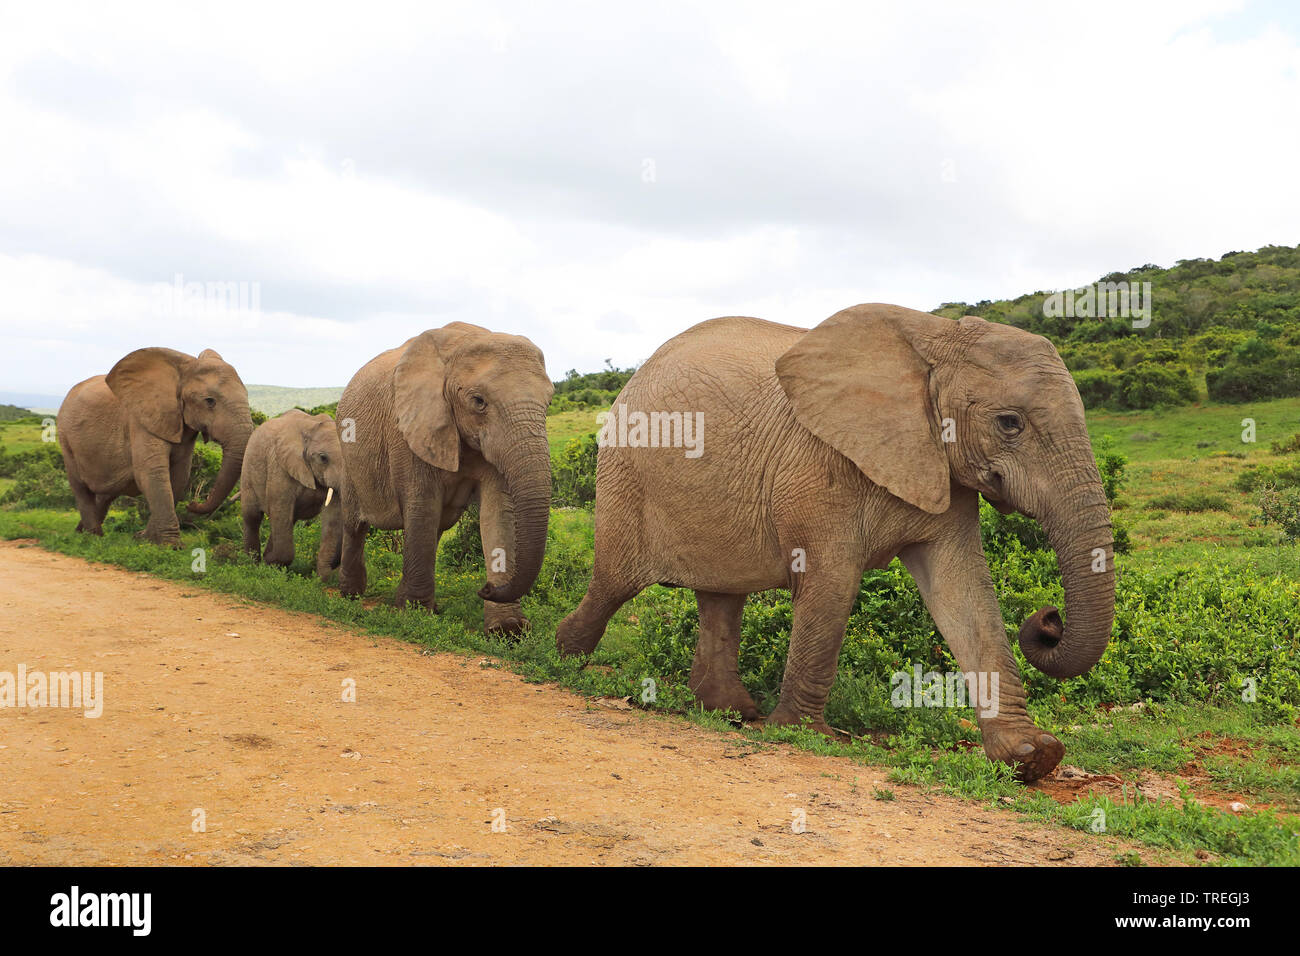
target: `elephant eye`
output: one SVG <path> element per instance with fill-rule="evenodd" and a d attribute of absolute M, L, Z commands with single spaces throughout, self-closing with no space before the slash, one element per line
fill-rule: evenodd
<path fill-rule="evenodd" d="M 209 397 L 204 400 L 208 408 L 215 408 L 216 402 L 215 398 Z"/>
<path fill-rule="evenodd" d="M 329 456 L 323 453 L 319 455 L 320 462 L 324 464 L 329 464 Z"/>
<path fill-rule="evenodd" d="M 996 419 L 999 428 L 1006 433 L 1013 435 L 1022 431 L 1024 427 L 1023 419 L 1018 414 L 1012 413 L 1004 413 L 998 415 Z"/>
<path fill-rule="evenodd" d="M 474 409 L 481 412 L 487 408 L 487 401 L 480 395 L 471 395 L 470 402 Z"/>

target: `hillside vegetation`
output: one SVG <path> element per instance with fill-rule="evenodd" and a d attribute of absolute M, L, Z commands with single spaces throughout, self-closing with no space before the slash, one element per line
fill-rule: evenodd
<path fill-rule="evenodd" d="M 1136 409 L 1185 405 L 1203 398 L 1232 403 L 1300 395 L 1300 247 L 1266 246 L 1254 252 L 1228 252 L 1218 259 L 1183 259 L 1168 269 L 1150 264 L 1098 278 L 1107 293 L 1120 289 L 1120 295 L 1101 295 L 1073 316 L 1061 314 L 1050 299 L 1057 290 L 1028 293 L 1008 300 L 945 303 L 935 313 L 951 317 L 969 314 L 1019 327 L 1051 338 L 1073 375 L 1088 408 Z M 1150 291 L 1149 314 L 1139 317 L 1113 314 L 1129 290 L 1134 296 L 1129 308 L 1148 305 L 1144 293 Z"/>

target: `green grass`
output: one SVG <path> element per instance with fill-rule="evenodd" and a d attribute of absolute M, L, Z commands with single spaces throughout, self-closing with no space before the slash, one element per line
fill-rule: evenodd
<path fill-rule="evenodd" d="M 595 417 L 600 413 L 594 410 L 572 410 L 548 415 L 548 439 L 552 456 L 560 453 L 570 440 L 589 434 L 595 434 L 598 430 Z"/>
<path fill-rule="evenodd" d="M 33 450 L 43 445 L 42 436 L 43 426 L 38 423 L 34 424 L 29 422 L 0 422 L 0 444 L 11 453 Z"/>

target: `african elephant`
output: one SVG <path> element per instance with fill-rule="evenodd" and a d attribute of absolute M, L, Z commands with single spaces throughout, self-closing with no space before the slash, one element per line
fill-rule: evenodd
<path fill-rule="evenodd" d="M 487 630 L 514 633 L 526 624 L 517 601 L 534 583 L 544 556 L 550 507 L 551 477 L 545 415 L 553 391 L 540 350 L 528 339 L 456 322 L 415 336 L 399 347 L 381 354 L 358 371 L 345 389 L 336 411 L 344 456 L 343 537 L 340 589 L 345 596 L 359 596 L 366 588 L 364 541 L 369 528 L 404 529 L 403 572 L 394 600 L 399 607 L 411 602 L 435 609 L 435 557 L 439 538 L 476 499 L 488 579 L 480 592 Z"/>
<path fill-rule="evenodd" d="M 1109 513 L 1075 384 L 1052 345 L 1042 337 L 970 316 L 956 321 L 891 305 L 867 304 L 840 311 L 810 331 L 742 316 L 708 320 L 669 340 L 634 374 L 616 401 L 616 408 L 695 412 L 708 440 L 694 456 L 672 448 L 629 447 L 607 432 L 598 453 L 594 569 L 587 595 L 556 631 L 561 652 L 583 655 L 595 649 L 613 612 L 647 585 L 658 582 L 696 590 L 700 630 L 689 686 L 704 705 L 758 719 L 759 711 L 737 675 L 741 616 L 747 594 L 777 587 L 792 591 L 793 625 L 779 702 L 766 721 L 777 726 L 808 720 L 822 733 L 832 733 L 823 716 L 846 626 L 865 572 L 901 557 L 963 673 L 983 675 L 996 691 L 991 707 L 977 711 L 987 756 L 1016 766 L 1026 780 L 1048 774 L 1064 756 L 1061 742 L 1032 723 L 982 546 L 978 518 L 979 493 L 1005 512 L 1015 510 L 1039 519 L 1059 560 L 1065 591 L 1066 621 L 1050 606 L 1031 616 L 1019 632 L 1027 660 L 1048 675 L 1064 678 L 1084 673 L 1100 659 L 1110 636 L 1114 607 L 1113 543 Z"/>
<path fill-rule="evenodd" d="M 267 563 L 287 567 L 294 559 L 293 523 L 321 516 L 321 537 L 316 562 L 318 576 L 325 580 L 339 564 L 341 547 L 341 496 L 335 492 L 342 486 L 343 457 L 335 421 L 329 414 L 310 415 L 296 408 L 258 426 L 250 439 L 245 452 L 240 482 L 244 550 Z M 270 518 L 271 531 L 264 553 L 261 548 L 260 530 L 264 515 Z"/>
<path fill-rule="evenodd" d="M 106 376 L 93 376 L 71 388 L 58 413 L 57 432 L 67 474 L 81 515 L 77 531 L 102 535 L 102 522 L 112 501 L 120 495 L 145 495 L 150 517 L 141 537 L 158 544 L 179 546 L 179 524 L 174 506 L 185 494 L 189 482 L 195 441 L 199 434 L 222 445 L 222 467 L 204 502 L 187 504 L 191 513 L 209 514 L 222 504 L 239 477 L 244 451 L 253 427 L 246 389 L 235 370 L 211 349 L 196 357 L 166 348 L 142 348 L 123 357 Z"/>

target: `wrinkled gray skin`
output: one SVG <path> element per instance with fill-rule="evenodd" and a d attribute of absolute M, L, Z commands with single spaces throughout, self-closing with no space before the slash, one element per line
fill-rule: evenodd
<path fill-rule="evenodd" d="M 318 576 L 327 580 L 340 563 L 342 515 L 340 502 L 343 473 L 343 456 L 334 419 L 327 414 L 310 415 L 296 408 L 262 424 L 254 431 L 245 451 L 240 483 L 240 492 L 244 550 L 269 564 L 288 566 L 294 559 L 293 523 L 321 516 L 321 538 L 316 561 Z M 270 534 L 264 553 L 261 548 L 260 529 L 264 516 L 270 518 Z"/>
<path fill-rule="evenodd" d="M 440 535 L 454 525 L 469 504 L 478 500 L 487 582 L 481 591 L 487 630 L 514 633 L 527 624 L 517 601 L 532 586 L 543 560 L 550 506 L 551 477 L 545 415 L 554 388 L 546 374 L 542 353 L 527 339 L 457 322 L 423 333 L 367 363 L 352 379 L 338 404 L 337 415 L 344 456 L 343 539 L 340 590 L 349 597 L 365 591 L 364 539 L 370 528 L 404 529 L 403 574 L 394 599 L 399 608 L 409 602 L 435 609 L 435 555 Z"/>
<path fill-rule="evenodd" d="M 1026 658 L 1047 675 L 1064 678 L 1084 673 L 1101 658 L 1114 620 L 1114 581 L 1111 524 L 1077 389 L 1053 346 L 1042 337 L 972 317 L 954 321 L 893 306 L 874 304 L 845 309 L 810 331 L 749 318 L 721 318 L 700 324 L 667 342 L 632 377 L 617 400 L 631 411 L 702 411 L 705 424 L 703 455 L 690 460 L 677 448 L 601 447 L 598 459 L 594 571 L 587 595 L 556 632 L 561 652 L 591 653 L 614 612 L 640 590 L 656 581 L 696 590 L 701 627 L 690 686 L 703 705 L 757 719 L 760 713 L 737 675 L 741 612 L 748 593 L 786 587 L 793 595 L 793 625 L 780 701 L 766 722 L 793 725 L 805 719 L 829 735 L 824 715 L 845 630 L 865 570 L 902 558 L 962 671 L 997 675 L 997 715 L 978 714 L 986 754 L 1033 780 L 1051 771 L 1064 755 L 1061 743 L 1032 724 L 985 557 L 978 524 L 978 496 L 1039 519 L 1056 553 L 1065 588 L 1066 620 L 1050 606 L 1029 617 L 1019 639 Z M 796 548 L 805 555 L 802 572 L 795 567 Z M 952 441 L 943 441 L 945 419 L 950 419 Z"/>
<path fill-rule="evenodd" d="M 102 522 L 114 498 L 144 494 L 149 507 L 149 520 L 140 537 L 157 544 L 179 547 L 179 523 L 174 506 L 184 495 L 189 483 L 195 439 L 201 434 L 223 447 L 222 467 L 205 502 L 188 504 L 191 513 L 209 514 L 222 504 L 239 478 L 244 451 L 253 428 L 246 390 L 236 371 L 211 349 L 196 357 L 166 348 L 144 348 L 123 357 L 106 376 L 97 376 L 73 386 L 58 412 L 57 432 L 65 466 L 81 517 L 77 531 L 102 535 Z"/>

